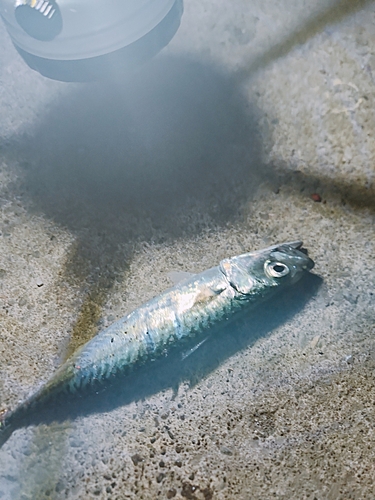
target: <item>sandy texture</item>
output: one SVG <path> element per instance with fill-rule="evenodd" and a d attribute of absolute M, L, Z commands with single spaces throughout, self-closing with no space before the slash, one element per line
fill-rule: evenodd
<path fill-rule="evenodd" d="M 96 408 L 65 421 L 17 430 L 0 451 L 0 498 L 5 500 L 165 498 L 186 499 L 373 499 L 375 474 L 374 314 L 375 120 L 375 10 L 373 2 L 186 0 L 182 27 L 167 49 L 126 83 L 75 85 L 49 81 L 26 68 L 12 47 L 3 26 L 0 30 L 0 408 L 13 407 L 48 379 L 62 360 L 99 330 L 168 287 L 168 270 L 199 271 L 217 264 L 220 259 L 277 242 L 302 239 L 316 263 L 315 278 L 308 280 L 196 351 L 182 364 L 180 357 L 164 360 L 124 381 L 124 391 L 98 395 Z"/>

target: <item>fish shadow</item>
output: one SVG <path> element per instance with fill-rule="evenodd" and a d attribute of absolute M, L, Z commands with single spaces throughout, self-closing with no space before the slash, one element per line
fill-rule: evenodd
<path fill-rule="evenodd" d="M 241 351 L 252 346 L 257 340 L 271 334 L 273 330 L 290 320 L 296 314 L 302 310 L 306 304 L 317 292 L 322 283 L 322 279 L 316 275 L 308 274 L 298 283 L 281 295 L 261 304 L 250 312 L 243 315 L 221 328 L 209 330 L 200 337 L 182 347 L 177 345 L 167 356 L 149 362 L 125 375 L 117 376 L 103 384 L 99 384 L 83 396 L 62 398 L 49 407 L 40 409 L 28 419 L 28 425 L 35 425 L 43 423 L 61 422 L 92 414 L 108 412 L 133 402 L 142 400 L 169 388 L 177 391 L 180 384 L 189 380 L 190 386 L 196 385 L 232 356 Z M 208 339 L 199 348 L 193 351 L 195 345 L 208 336 Z M 183 357 L 188 351 L 192 352 L 189 356 Z"/>

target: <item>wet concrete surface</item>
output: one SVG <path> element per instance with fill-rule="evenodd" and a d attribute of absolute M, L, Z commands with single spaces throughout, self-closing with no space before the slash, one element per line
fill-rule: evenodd
<path fill-rule="evenodd" d="M 66 357 L 96 332 L 171 285 L 166 274 L 172 270 L 197 272 L 217 264 L 222 258 L 283 241 L 302 239 L 316 263 L 315 276 L 257 311 L 192 354 L 182 363 L 177 355 L 144 369 L 78 407 L 64 407 L 53 420 L 41 415 L 39 425 L 16 431 L 0 451 L 0 499 L 162 498 L 221 499 L 277 498 L 374 499 L 374 295 L 374 154 L 375 5 L 371 2 L 276 1 L 186 1 L 181 30 L 166 50 L 126 82 L 75 85 L 49 81 L 28 69 L 20 60 L 1 26 L 0 217 L 0 408 L 14 407 L 47 380 Z"/>

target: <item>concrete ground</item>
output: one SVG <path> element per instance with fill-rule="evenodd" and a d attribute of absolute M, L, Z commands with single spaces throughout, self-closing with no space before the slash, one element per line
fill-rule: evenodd
<path fill-rule="evenodd" d="M 187 0 L 181 28 L 167 49 L 127 82 L 77 85 L 49 81 L 27 68 L 12 47 L 4 28 L 0 26 L 0 318 L 0 408 L 13 407 L 47 380 L 70 353 L 99 330 L 168 287 L 168 270 L 200 271 L 218 263 L 222 258 L 287 240 L 302 238 L 316 264 L 315 277 L 259 310 L 233 330 L 213 340 L 182 363 L 180 359 L 165 360 L 124 381 L 124 392 L 98 395 L 98 410 L 16 431 L 0 451 L 0 499 L 167 499 L 373 499 L 375 495 L 375 344 L 374 340 L 375 96 L 375 6 L 371 1 L 239 0 Z"/>

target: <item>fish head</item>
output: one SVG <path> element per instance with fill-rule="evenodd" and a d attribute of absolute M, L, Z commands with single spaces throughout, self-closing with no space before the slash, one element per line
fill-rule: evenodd
<path fill-rule="evenodd" d="M 220 264 L 220 268 L 230 285 L 241 295 L 252 295 L 257 292 L 268 289 L 292 284 L 296 282 L 301 278 L 303 274 L 311 270 L 314 266 L 314 262 L 308 256 L 306 250 L 302 248 L 303 243 L 299 241 L 295 241 L 273 246 L 265 249 L 240 255 L 229 259 L 224 259 Z"/>

